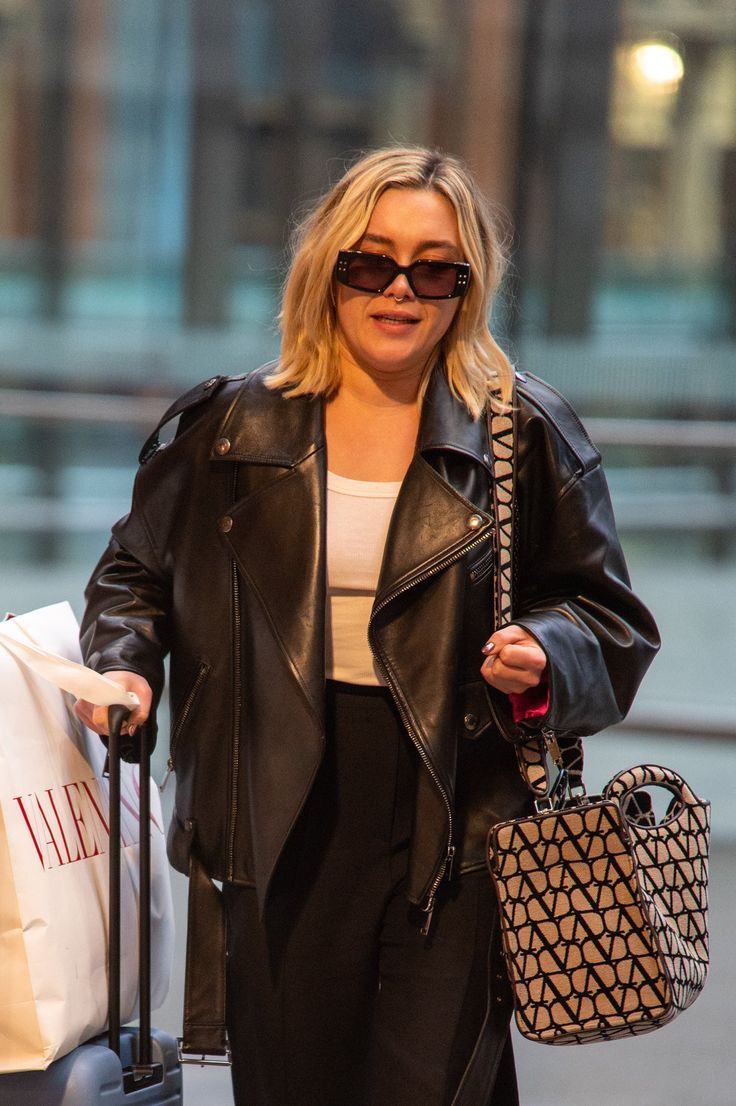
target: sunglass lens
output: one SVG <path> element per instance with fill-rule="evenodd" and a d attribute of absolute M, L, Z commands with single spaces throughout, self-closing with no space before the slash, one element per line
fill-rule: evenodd
<path fill-rule="evenodd" d="M 394 277 L 396 269 L 390 259 L 374 256 L 353 257 L 349 263 L 348 276 L 349 284 L 358 289 L 373 291 L 377 291 L 387 286 Z"/>
<path fill-rule="evenodd" d="M 446 297 L 451 295 L 454 291 L 457 278 L 457 271 L 452 265 L 432 264 L 423 264 L 419 263 L 412 270 L 412 282 L 417 295 L 431 297 Z"/>

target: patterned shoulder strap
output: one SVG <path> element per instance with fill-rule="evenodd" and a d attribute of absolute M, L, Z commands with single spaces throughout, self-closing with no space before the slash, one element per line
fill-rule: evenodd
<path fill-rule="evenodd" d="M 516 388 L 508 410 L 501 405 L 499 410 L 488 407 L 488 429 L 491 448 L 492 479 L 492 498 L 495 519 L 497 560 L 494 595 L 494 627 L 499 628 L 513 622 L 515 532 L 514 527 L 516 456 Z M 527 740 L 515 745 L 519 770 L 528 788 L 537 796 L 544 796 L 549 792 L 551 784 L 546 756 L 547 746 L 542 736 L 533 735 Z M 570 775 L 570 785 L 582 785 L 583 751 L 581 739 L 558 736 L 559 757 Z"/>
<path fill-rule="evenodd" d="M 494 591 L 494 624 L 497 629 L 509 623 L 512 618 L 512 606 L 514 559 L 514 536 L 513 519 L 515 496 L 516 443 L 515 434 L 515 406 L 509 410 L 500 412 L 489 410 L 489 433 L 491 444 L 493 480 L 492 488 L 497 555 L 496 585 Z"/>

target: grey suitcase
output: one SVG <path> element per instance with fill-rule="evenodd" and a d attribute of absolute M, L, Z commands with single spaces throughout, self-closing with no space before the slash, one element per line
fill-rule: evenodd
<path fill-rule="evenodd" d="M 137 1032 L 127 1028 L 121 1031 L 121 1053 L 120 1057 L 108 1047 L 107 1036 L 97 1038 L 80 1046 L 70 1053 L 54 1062 L 47 1070 L 0 1075 L 0 1105 L 5 1106 L 117 1106 L 124 1103 L 133 1106 L 182 1106 L 182 1074 L 177 1055 L 177 1043 L 173 1038 L 154 1029 L 152 1033 L 152 1066 L 161 1073 L 151 1079 L 136 1080 L 132 1071 Z"/>
<path fill-rule="evenodd" d="M 138 1028 L 120 1027 L 120 730 L 127 713 L 126 708 L 113 708 L 109 710 L 111 727 L 109 746 L 110 810 L 109 1026 L 107 1034 L 88 1042 L 51 1064 L 47 1070 L 0 1075 L 0 1106 L 168 1106 L 182 1106 L 182 1075 L 176 1039 L 150 1027 L 150 840 L 147 832 L 140 835 L 140 900 L 139 921 L 140 1016 Z M 150 754 L 145 739 L 141 744 L 140 781 L 140 826 L 148 826 L 150 807 Z"/>

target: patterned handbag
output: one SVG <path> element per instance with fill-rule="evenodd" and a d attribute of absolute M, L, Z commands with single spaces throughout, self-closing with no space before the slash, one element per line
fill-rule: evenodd
<path fill-rule="evenodd" d="M 704 986 L 708 964 L 707 887 L 710 804 L 699 799 L 680 776 L 666 768 L 646 764 L 621 773 L 609 782 L 601 798 L 592 798 L 493 826 L 489 836 L 489 866 L 499 901 L 506 963 L 513 990 L 516 1022 L 521 1033 L 529 1039 L 552 1044 L 583 1043 L 642 1033 L 666 1024 L 693 1002 Z M 663 821 L 657 823 L 643 787 L 656 784 L 671 792 L 672 800 Z"/>
<path fill-rule="evenodd" d="M 581 739 L 544 730 L 517 745 L 519 770 L 536 799 L 536 814 L 492 826 L 488 840 L 488 865 L 498 898 L 505 959 L 513 995 L 516 1023 L 523 1037 L 550 1044 L 595 1042 L 643 1033 L 664 1025 L 694 1002 L 704 985 L 708 967 L 707 895 L 710 804 L 698 798 L 677 773 L 651 764 L 630 769 L 613 777 L 600 797 L 587 797 L 582 779 L 583 753 Z M 515 439 L 512 412 L 495 414 L 489 421 L 494 473 L 493 495 L 499 560 L 494 613 L 497 627 L 512 621 Z M 663 819 L 658 822 L 647 786 L 661 787 L 673 796 Z M 557 780 L 551 785 L 549 757 L 558 767 Z"/>

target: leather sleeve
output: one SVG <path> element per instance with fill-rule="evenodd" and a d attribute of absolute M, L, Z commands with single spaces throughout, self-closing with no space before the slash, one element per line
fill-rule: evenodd
<path fill-rule="evenodd" d="M 659 646 L 659 635 L 651 614 L 633 592 L 617 533 L 608 488 L 599 462 L 576 472 L 573 458 L 568 467 L 563 456 L 551 457 L 551 453 L 564 453 L 564 443 L 548 438 L 543 450 L 545 465 L 530 462 L 520 493 L 521 524 L 518 557 L 518 617 L 514 619 L 537 639 L 548 657 L 550 703 L 546 717 L 525 722 L 525 728 L 537 728 L 541 723 L 559 731 L 583 735 L 594 733 L 622 719 L 628 711 L 640 683 Z M 542 508 L 541 497 L 552 510 Z"/>
<path fill-rule="evenodd" d="M 169 646 L 169 583 L 156 557 L 141 514 L 136 508 L 134 499 L 134 509 L 114 526 L 111 540 L 92 574 L 85 593 L 86 607 L 81 625 L 80 641 L 86 664 L 97 671 L 104 672 L 118 669 L 136 672 L 148 681 L 154 693 L 154 709 L 159 701 L 164 683 L 163 661 Z"/>
<path fill-rule="evenodd" d="M 82 621 L 80 639 L 85 663 L 100 672 L 119 669 L 136 672 L 147 680 L 154 692 L 154 708 L 158 704 L 164 683 L 163 661 L 170 648 L 171 588 L 171 546 L 182 497 L 187 500 L 188 484 L 181 480 L 176 456 L 169 464 L 172 448 L 159 445 L 161 428 L 179 418 L 175 438 L 183 441 L 187 429 L 213 410 L 217 413 L 214 397 L 225 394 L 229 383 L 237 387 L 242 379 L 215 376 L 189 390 L 169 407 L 141 451 L 140 466 L 135 483 L 131 511 L 113 527 L 111 540 L 95 569 L 85 592 L 87 604 Z M 153 536 L 154 528 L 149 520 L 156 520 L 157 541 Z"/>

